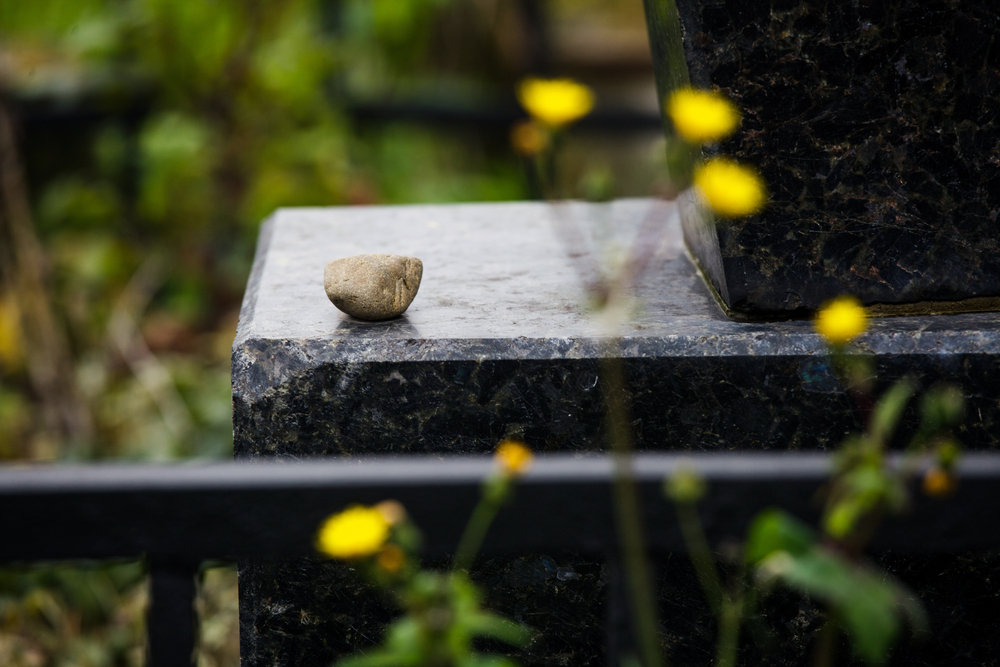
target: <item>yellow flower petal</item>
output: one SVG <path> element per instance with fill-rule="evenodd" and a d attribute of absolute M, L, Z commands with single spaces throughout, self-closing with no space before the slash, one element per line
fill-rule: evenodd
<path fill-rule="evenodd" d="M 387 544 L 379 553 L 376 559 L 376 563 L 378 567 L 389 574 L 393 574 L 399 571 L 406 563 L 406 554 L 398 545 L 392 544 Z"/>
<path fill-rule="evenodd" d="M 394 526 L 403 521 L 406 517 L 406 511 L 403 505 L 397 501 L 393 500 L 385 500 L 373 506 L 383 517 L 390 526 Z"/>
<path fill-rule="evenodd" d="M 356 559 L 372 555 L 380 551 L 390 534 L 390 524 L 379 509 L 361 506 L 353 506 L 340 513 L 329 517 L 321 526 L 317 539 L 317 548 L 322 552 L 332 557 L 342 559 Z"/>
<path fill-rule="evenodd" d="M 696 168 L 693 177 L 694 185 L 707 205 L 719 216 L 732 218 L 743 217 L 759 211 L 767 200 L 766 191 L 760 178 L 754 170 L 723 158 L 715 158 Z"/>
<path fill-rule="evenodd" d="M 957 487 L 957 481 L 954 475 L 938 467 L 933 467 L 926 472 L 922 481 L 922 489 L 925 495 L 932 497 L 939 498 L 947 497 L 953 494 Z"/>
<path fill-rule="evenodd" d="M 533 455 L 530 449 L 522 443 L 512 440 L 504 440 L 498 446 L 494 457 L 505 473 L 512 475 L 519 475 L 526 471 L 530 466 L 533 459 Z"/>
<path fill-rule="evenodd" d="M 548 145 L 549 139 L 546 131 L 535 122 L 531 120 L 523 120 L 512 127 L 510 134 L 511 144 L 517 154 L 528 157 L 540 154 Z"/>
<path fill-rule="evenodd" d="M 683 88 L 675 91 L 671 94 L 666 106 L 666 113 L 672 122 L 676 133 L 690 143 L 699 144 L 716 142 L 730 135 L 739 124 L 740 115 L 736 108 L 722 95 L 711 91 Z"/>
<path fill-rule="evenodd" d="M 594 104 L 594 95 L 589 87 L 568 79 L 558 79 L 548 80 L 533 78 L 527 78 L 518 87 L 518 99 L 526 111 L 536 120 L 549 127 L 558 128 L 576 121 L 590 112 Z"/>
<path fill-rule="evenodd" d="M 814 324 L 817 331 L 829 344 L 836 346 L 842 345 L 864 332 L 867 326 L 867 316 L 864 308 L 857 299 L 851 296 L 841 296 L 831 302 L 819 311 Z"/>

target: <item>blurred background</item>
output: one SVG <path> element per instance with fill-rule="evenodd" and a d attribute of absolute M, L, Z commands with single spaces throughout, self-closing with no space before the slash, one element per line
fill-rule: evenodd
<path fill-rule="evenodd" d="M 276 207 L 516 200 L 535 197 L 524 161 L 510 147 L 510 127 L 525 116 L 514 97 L 517 83 L 527 75 L 571 77 L 591 86 L 598 97 L 595 111 L 570 131 L 559 153 L 558 195 L 594 199 L 647 195 L 662 173 L 663 143 L 641 0 L 0 0 L 0 460 L 17 461 L 226 459 L 232 456 L 229 354 L 259 225 Z M 0 665 L 142 665 L 147 586 L 141 563 L 9 567 L 0 571 Z M 235 571 L 230 566 L 206 569 L 202 584 L 202 665 L 238 665 Z"/>

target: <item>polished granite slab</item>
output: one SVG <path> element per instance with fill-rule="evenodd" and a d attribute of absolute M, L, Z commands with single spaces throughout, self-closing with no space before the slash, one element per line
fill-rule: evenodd
<path fill-rule="evenodd" d="M 732 311 L 762 317 L 814 309 L 839 292 L 850 291 L 869 304 L 919 304 L 939 308 L 948 301 L 956 308 L 1000 308 L 1000 235 L 996 234 L 1000 199 L 1000 51 L 994 46 L 1000 23 L 995 0 L 855 0 L 849 3 L 808 0 L 676 0 L 679 15 L 668 11 L 673 2 L 645 1 L 660 94 L 688 79 L 695 85 L 723 90 L 743 112 L 742 127 L 716 149 L 759 168 L 771 193 L 770 205 L 761 214 L 719 225 L 691 222 L 686 230 L 691 249 Z"/>
<path fill-rule="evenodd" d="M 746 324 L 727 319 L 684 251 L 679 225 L 670 205 L 652 200 L 625 200 L 606 205 L 520 203 L 516 204 L 280 210 L 264 227 L 234 346 L 232 367 L 237 456 L 343 454 L 384 451 L 463 452 L 488 450 L 503 436 L 520 434 L 538 449 L 600 449 L 601 400 L 596 367 L 606 343 L 586 309 L 577 260 L 569 259 L 557 230 L 568 224 L 583 240 L 575 254 L 588 250 L 596 264 L 627 245 L 646 215 L 662 220 L 657 250 L 640 284 L 635 313 L 619 328 L 640 447 L 708 449 L 735 446 L 761 449 L 826 447 L 857 426 L 849 402 L 824 360 L 824 347 L 807 320 Z M 969 445 L 990 448 L 998 413 L 992 377 L 1000 349 L 997 314 L 981 313 L 944 316 L 877 318 L 858 346 L 876 356 L 884 381 L 915 371 L 927 382 L 945 377 L 963 383 L 975 418 L 965 427 Z M 367 252 L 392 252 L 422 258 L 426 270 L 419 293 L 405 316 L 382 324 L 357 321 L 333 308 L 322 290 L 323 267 L 330 259 Z M 810 418 L 817 409 L 831 414 L 822 424 Z"/>
<path fill-rule="evenodd" d="M 524 203 L 280 210 L 263 227 L 233 350 L 235 456 L 294 458 L 371 453 L 486 453 L 504 436 L 520 437 L 536 450 L 585 452 L 603 450 L 603 388 L 597 364 L 609 341 L 584 304 L 583 280 L 591 267 L 611 263 L 642 229 L 658 229 L 656 236 L 642 236 L 653 257 L 638 287 L 635 308 L 619 330 L 634 436 L 639 449 L 744 450 L 829 449 L 862 425 L 824 358 L 824 348 L 808 321 L 737 323 L 725 316 L 685 251 L 679 219 L 671 204 L 640 199 L 600 204 Z M 392 612 L 345 568 L 308 559 L 280 563 L 251 561 L 240 563 L 241 646 L 243 665 L 328 665 L 335 657 L 372 644 Z M 996 448 L 1000 410 L 1000 318 L 990 313 L 875 319 L 858 346 L 873 355 L 883 384 L 910 372 L 925 385 L 944 378 L 964 388 L 968 416 L 959 436 L 969 448 Z M 607 568 L 568 554 L 533 554 L 514 559 L 490 559 L 475 575 L 489 587 L 493 608 L 531 623 L 544 637 L 517 655 L 525 665 L 597 665 L 604 661 Z M 384 323 L 361 323 L 336 310 L 324 294 L 322 276 L 326 261 L 372 251 L 419 256 L 425 267 L 420 291 L 404 317 Z M 661 561 L 660 597 L 667 629 L 661 640 L 678 665 L 696 662 L 712 645 L 712 624 L 684 555 Z M 970 571 L 980 582 L 994 564 L 972 556 L 963 561 L 907 560 L 890 562 L 945 600 L 957 581 L 939 574 Z M 783 646 L 803 657 L 821 618 L 815 608 L 789 598 L 780 602 L 771 618 Z M 953 621 L 954 604 L 938 614 Z"/>

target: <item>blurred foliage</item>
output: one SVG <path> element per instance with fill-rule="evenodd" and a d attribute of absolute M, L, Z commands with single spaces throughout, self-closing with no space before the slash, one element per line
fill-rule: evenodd
<path fill-rule="evenodd" d="M 203 572 L 196 605 L 200 618 L 200 641 L 196 667 L 222 667 L 239 665 L 238 647 L 239 639 L 239 616 L 237 586 L 237 573 L 235 567 L 214 567 Z"/>
<path fill-rule="evenodd" d="M 47 664 L 56 667 L 139 667 L 145 663 L 145 611 L 149 601 L 149 589 L 142 562 L 39 565 L 0 570 L 0 663 L 7 667 L 40 667 Z M 198 667 L 238 666 L 238 604 L 235 567 L 213 567 L 202 571 L 196 604 L 200 619 Z"/>
<path fill-rule="evenodd" d="M 183 2 L 168 0 L 0 0 L 0 90 L 25 117 L 55 115 L 71 122 L 25 124 L 22 148 L 37 232 L 44 248 L 56 319 L 66 327 L 82 399 L 94 431 L 76 439 L 42 426 L 37 389 L 32 387 L 24 339 L 19 337 L 17 296 L 9 285 L 0 292 L 0 414 L 9 415 L 0 434 L 0 457 L 23 459 L 94 457 L 166 458 L 228 455 L 231 445 L 228 387 L 228 351 L 260 221 L 280 206 L 519 199 L 525 194 L 520 167 L 504 146 L 469 131 L 437 132 L 407 124 L 359 125 L 345 115 L 337 93 L 352 81 L 363 89 L 434 74 L 439 59 L 434 48 L 449 31 L 447 17 L 474 4 L 455 0 L 306 0 Z"/>
<path fill-rule="evenodd" d="M 0 570 L 0 663 L 12 667 L 39 667 L 43 665 L 72 665 L 102 667 L 142 665 L 145 634 L 143 613 L 148 602 L 148 592 L 141 563 L 85 565 L 61 565 Z"/>
<path fill-rule="evenodd" d="M 449 35 L 479 41 L 489 22 L 481 19 L 471 31 L 453 17 L 498 4 L 445 0 L 217 0 L 0 0 L 0 100 L 21 120 L 19 140 L 35 234 L 43 251 L 43 274 L 56 324 L 64 330 L 72 384 L 92 431 L 65 434 L 46 421 L 46 398 L 32 379 L 32 337 L 24 335 L 24 298 L 9 275 L 18 262 L 10 261 L 0 287 L 0 460 L 99 458 L 164 459 L 232 456 L 229 351 L 260 222 L 281 206 L 519 199 L 525 196 L 521 167 L 502 142 L 453 128 L 438 131 L 400 123 L 358 125 L 344 112 L 345 88 L 373 91 L 439 75 L 449 61 L 471 79 L 497 76 L 497 53 L 471 59 L 439 51 Z M 138 564 L 0 570 L 0 663 L 7 665 L 131 665 L 143 662 L 145 582 Z M 203 615 L 201 665 L 236 665 L 238 624 L 234 570 L 206 572 L 200 604 Z"/>
<path fill-rule="evenodd" d="M 823 503 L 819 532 L 782 509 L 771 508 L 758 513 L 751 523 L 734 576 L 724 577 L 710 548 L 696 505 L 706 494 L 705 480 L 693 469 L 676 469 L 665 482 L 664 491 L 676 504 L 681 529 L 695 570 L 719 625 L 716 666 L 732 667 L 737 663 L 741 625 L 758 614 L 762 600 L 779 584 L 822 604 L 825 618 L 813 648 L 815 665 L 833 665 L 839 633 L 847 636 L 855 656 L 872 666 L 884 665 L 906 626 L 921 640 L 928 639 L 928 618 L 919 597 L 890 574 L 865 560 L 864 552 L 884 518 L 912 506 L 912 479 L 923 469 L 922 493 L 940 499 L 952 494 L 959 483 L 953 467 L 962 452 L 954 433 L 964 421 L 965 408 L 962 390 L 952 385 L 936 384 L 923 391 L 919 402 L 920 426 L 911 434 L 899 428 L 908 405 L 915 402 L 919 387 L 915 379 L 904 376 L 879 395 L 875 389 L 875 365 L 871 356 L 860 352 L 850 342 L 866 330 L 867 314 L 850 299 L 839 299 L 822 309 L 813 324 L 826 342 L 830 361 L 867 423 L 865 432 L 849 435 L 834 453 L 832 476 L 815 497 Z M 898 431 L 905 442 L 904 456 L 897 463 L 888 454 Z"/>

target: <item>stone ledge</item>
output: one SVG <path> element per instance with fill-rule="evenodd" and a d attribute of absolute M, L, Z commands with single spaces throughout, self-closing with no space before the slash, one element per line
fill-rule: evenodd
<path fill-rule="evenodd" d="M 664 218 L 664 232 L 639 293 L 642 306 L 620 331 L 636 447 L 650 450 L 827 449 L 861 426 L 854 404 L 833 375 L 809 322 L 741 323 L 727 319 L 683 250 L 680 226 L 668 207 L 642 199 L 600 205 L 527 203 L 283 210 L 264 225 L 233 351 L 234 435 L 237 458 L 325 456 L 373 453 L 486 453 L 504 436 L 518 436 L 538 451 L 592 451 L 604 449 L 604 399 L 597 365 L 604 348 L 583 307 L 578 274 L 553 225 L 576 224 L 588 249 L 600 249 L 608 239 L 628 239 L 649 211 Z M 328 666 L 336 657 L 373 644 L 391 612 L 345 568 L 307 558 L 284 562 L 245 561 L 240 564 L 241 652 L 244 667 L 271 665 Z M 584 667 L 604 664 L 606 567 L 568 554 L 533 554 L 514 559 L 492 558 L 475 571 L 498 611 L 531 622 L 545 638 L 515 656 L 526 666 L 568 664 Z M 993 449 L 1000 429 L 1000 320 L 993 314 L 876 318 L 859 345 L 874 355 L 880 381 L 887 383 L 910 372 L 926 383 L 945 379 L 963 387 L 969 409 L 960 437 L 969 448 Z M 419 257 L 426 265 L 422 288 L 404 317 L 385 323 L 362 323 L 340 313 L 327 301 L 322 284 L 323 265 L 333 257 L 385 251 Z M 659 596 L 673 662 L 694 663 L 711 653 L 712 619 L 685 557 L 661 560 Z M 980 585 L 997 563 L 988 557 L 901 559 L 888 555 L 884 561 L 931 600 Z M 817 608 L 783 597 L 771 621 L 780 630 L 778 664 L 802 663 L 809 650 Z M 968 632 L 946 625 L 969 601 L 952 597 L 931 608 L 932 623 L 945 628 L 937 655 L 969 642 Z M 989 654 L 996 642 L 982 641 L 977 654 Z"/>
<path fill-rule="evenodd" d="M 766 449 L 825 447 L 859 425 L 824 359 L 824 347 L 808 321 L 747 323 L 728 320 L 683 250 L 680 227 L 669 205 L 651 200 L 626 200 L 605 204 L 561 204 L 523 203 L 282 210 L 264 225 L 232 356 L 237 455 L 241 456 L 341 454 L 377 451 L 485 451 L 506 435 L 533 436 L 539 449 L 600 449 L 601 400 L 595 364 L 606 349 L 583 306 L 579 275 L 553 226 L 575 224 L 586 248 L 597 256 L 611 243 L 628 243 L 645 215 L 661 216 L 665 222 L 658 249 L 638 292 L 640 306 L 621 330 L 621 350 L 632 385 L 632 408 L 641 422 L 639 446 L 649 448 L 708 448 L 729 445 Z M 876 357 L 884 381 L 912 371 L 928 381 L 948 379 L 964 386 L 977 421 L 966 428 L 972 447 L 992 447 L 989 425 L 1000 422 L 991 376 L 1000 362 L 1000 332 L 996 313 L 877 318 L 858 346 Z M 385 323 L 362 323 L 334 309 L 322 290 L 323 265 L 332 258 L 367 252 L 393 252 L 422 258 L 426 268 L 422 288 L 406 315 Z M 830 416 L 822 425 L 807 417 L 817 409 Z"/>

